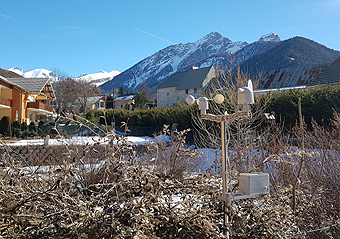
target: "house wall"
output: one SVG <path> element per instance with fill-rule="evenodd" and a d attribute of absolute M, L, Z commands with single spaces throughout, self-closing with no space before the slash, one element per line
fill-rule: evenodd
<path fill-rule="evenodd" d="M 126 108 L 128 104 L 129 109 L 132 109 L 132 106 L 133 100 L 124 100 L 120 101 L 115 101 L 114 104 L 114 109 L 120 110 L 121 108 L 121 110 L 126 109 Z"/>
<path fill-rule="evenodd" d="M 3 101 L 11 100 L 12 98 L 12 90 L 6 86 L 2 85 L 0 85 L 0 97 L 1 97 Z M 10 106 L 8 106 L 7 102 L 6 102 L 2 104 L 6 105 L 5 106 L 0 108 L 0 119 L 4 116 L 9 116 L 11 121 L 12 119 L 11 110 Z M 9 107 L 9 108 L 5 108 L 5 107 Z"/>
<path fill-rule="evenodd" d="M 157 107 L 167 107 L 171 106 L 176 105 L 180 102 L 185 102 L 186 98 L 188 95 L 192 95 L 196 98 L 200 97 L 202 94 L 202 88 L 196 88 L 181 90 L 176 90 L 176 87 L 171 87 L 167 88 L 162 88 L 157 90 Z"/>
<path fill-rule="evenodd" d="M 0 86 L 1 87 L 1 91 L 0 96 L 7 99 L 12 99 L 12 89 L 10 89 L 6 87 Z"/>
<path fill-rule="evenodd" d="M 177 103 L 177 96 L 176 87 L 167 87 L 169 88 L 165 88 L 157 89 L 157 107 L 167 107 L 173 105 Z"/>
<path fill-rule="evenodd" d="M 11 121 L 12 121 L 11 114 L 11 108 L 0 108 L 0 119 L 4 116 L 9 116 Z"/>
<path fill-rule="evenodd" d="M 183 90 L 178 90 L 177 93 L 177 102 L 186 102 L 186 98 L 188 95 L 192 95 L 196 98 L 197 98 L 201 97 L 202 93 L 202 89 L 200 88 L 196 88 L 196 92 L 194 88 L 191 89 Z"/>
<path fill-rule="evenodd" d="M 21 122 L 22 124 L 22 119 L 26 117 L 24 117 L 25 114 L 24 107 L 23 103 L 22 103 L 24 99 L 20 99 L 20 90 L 16 88 L 13 88 L 12 91 L 12 105 L 11 120 L 12 122 L 18 120 L 20 124 Z M 22 98 L 24 98 L 24 95 L 22 95 Z M 21 111 L 20 109 L 21 107 Z"/>
<path fill-rule="evenodd" d="M 104 97 L 104 98 L 95 103 L 96 104 L 91 105 L 87 105 L 86 108 L 88 110 L 99 110 L 106 109 L 106 97 Z"/>

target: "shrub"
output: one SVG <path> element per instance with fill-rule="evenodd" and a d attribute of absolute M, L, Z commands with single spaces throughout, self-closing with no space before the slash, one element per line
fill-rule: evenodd
<path fill-rule="evenodd" d="M 312 88 L 307 88 L 303 90 L 290 90 L 272 94 L 272 99 L 269 108 L 269 112 L 274 111 L 277 119 L 284 121 L 285 125 L 290 130 L 295 124 L 296 119 L 298 119 L 298 114 L 297 110 L 298 100 L 299 96 L 301 98 L 302 106 L 302 112 L 305 118 L 308 128 L 311 129 L 312 127 L 312 117 L 319 125 L 328 125 L 333 116 L 333 109 L 337 110 L 340 109 L 340 84 L 336 85 L 328 86 L 320 86 Z"/>
<path fill-rule="evenodd" d="M 18 121 L 14 121 L 12 124 L 12 128 L 15 129 L 20 129 L 20 123 Z"/>
<path fill-rule="evenodd" d="M 23 122 L 20 127 L 21 131 L 25 131 L 28 130 L 28 126 L 26 122 Z"/>
<path fill-rule="evenodd" d="M 0 121 L 0 133 L 1 135 L 6 137 L 10 137 L 12 136 L 11 127 L 11 122 L 9 117 L 7 116 L 3 116 Z"/>
<path fill-rule="evenodd" d="M 164 108 L 158 108 L 147 110 L 136 110 L 132 111 L 126 110 L 106 110 L 105 115 L 106 121 L 108 125 L 111 125 L 111 122 L 115 122 L 115 126 L 120 127 L 124 121 L 125 123 L 129 119 L 128 123 L 128 127 L 153 127 L 156 129 L 161 129 L 165 125 L 171 125 L 175 123 L 179 124 L 178 129 L 181 130 L 192 128 L 191 121 L 190 107 L 184 104 L 180 104 L 178 107 Z M 104 112 L 97 110 L 92 110 L 87 112 L 85 118 L 90 121 L 97 124 L 103 124 L 104 120 L 100 116 L 104 116 Z"/>
<path fill-rule="evenodd" d="M 36 132 L 36 124 L 33 122 L 31 122 L 28 127 L 29 128 L 29 132 L 30 131 Z"/>
<path fill-rule="evenodd" d="M 38 124 L 38 126 L 42 126 L 43 125 L 47 123 L 43 120 L 40 120 Z"/>

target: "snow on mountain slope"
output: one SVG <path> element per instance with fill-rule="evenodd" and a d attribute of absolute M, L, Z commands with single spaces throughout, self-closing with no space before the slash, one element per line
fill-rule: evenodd
<path fill-rule="evenodd" d="M 200 68 L 209 66 L 213 64 L 218 67 L 222 69 L 232 69 L 237 66 L 241 64 L 255 55 L 266 51 L 276 46 L 280 41 L 280 39 L 278 35 L 274 33 L 270 33 L 262 36 L 259 40 L 247 45 L 243 47 L 237 51 L 233 52 L 223 52 L 210 56 L 195 65 Z"/>
<path fill-rule="evenodd" d="M 194 65 L 204 59 L 219 52 L 230 52 L 241 49 L 249 43 L 240 41 L 234 42 L 217 32 L 211 32 L 211 33 L 202 38 L 192 43 L 180 44 L 172 45 L 163 49 L 139 62 L 127 70 L 118 75 L 112 80 L 100 86 L 105 91 L 110 92 L 114 88 L 118 88 L 122 86 L 126 89 L 132 89 L 136 91 L 141 83 L 144 82 L 151 88 L 155 88 L 167 78 L 178 71 L 182 71 Z"/>
<path fill-rule="evenodd" d="M 77 78 L 74 79 L 77 80 L 83 80 L 87 82 L 90 82 L 98 86 L 102 85 L 103 84 L 108 81 L 112 80 L 113 78 L 114 77 L 120 74 L 120 72 L 116 70 L 114 70 L 110 72 L 102 71 L 101 69 L 101 71 L 91 74 L 86 74 L 81 76 Z"/>
<path fill-rule="evenodd" d="M 273 41 L 276 42 L 280 42 L 280 39 L 278 35 L 272 32 L 272 33 L 267 34 L 262 36 L 261 37 L 258 41 L 264 41 L 269 42 Z"/>
<path fill-rule="evenodd" d="M 16 67 L 11 67 L 13 68 L 9 68 L 8 70 L 16 73 L 26 78 L 48 78 L 53 82 L 57 80 L 57 78 L 55 74 L 51 71 L 44 69 L 26 70 L 21 69 Z"/>
<path fill-rule="evenodd" d="M 100 71 L 96 73 L 90 74 L 85 74 L 77 78 L 74 79 L 77 80 L 84 80 L 84 81 L 92 83 L 98 86 L 99 86 L 104 83 L 111 80 L 116 76 L 120 74 L 120 72 L 116 70 L 109 72 L 104 71 Z M 53 82 L 57 81 L 59 80 L 55 74 L 51 71 L 45 69 L 25 70 L 21 69 L 17 67 L 13 67 L 8 69 L 8 70 L 16 73 L 26 78 L 48 78 Z"/>

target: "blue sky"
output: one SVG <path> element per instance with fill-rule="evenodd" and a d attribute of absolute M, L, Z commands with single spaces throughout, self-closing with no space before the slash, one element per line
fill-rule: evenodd
<path fill-rule="evenodd" d="M 335 50 L 340 50 L 340 0 L 262 0 L 257 1 L 235 0 L 211 0 L 207 1 L 195 0 L 176 0 L 168 1 L 154 0 L 150 1 L 124 0 L 100 0 L 94 1 L 62 0 L 55 1 L 43 0 L 14 0 L 8 1 L 2 0 L 0 11 L 0 68 L 18 67 L 23 69 L 32 70 L 37 68 L 58 69 L 66 72 L 71 76 L 76 77 L 84 73 L 94 73 L 101 70 L 108 71 L 117 70 L 121 72 L 129 68 L 141 60 L 172 44 L 193 42 L 214 31 L 218 32 L 233 41 L 246 41 L 250 43 L 257 40 L 263 35 L 274 31 L 283 40 L 296 36 L 300 36 L 308 38 Z"/>

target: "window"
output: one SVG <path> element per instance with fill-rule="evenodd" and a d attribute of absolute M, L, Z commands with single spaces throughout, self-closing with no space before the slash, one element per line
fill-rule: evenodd
<path fill-rule="evenodd" d="M 185 94 L 188 94 L 188 89 L 186 89 L 185 92 Z"/>
<path fill-rule="evenodd" d="M 96 103 L 95 106 L 97 109 L 99 107 L 99 103 Z"/>

